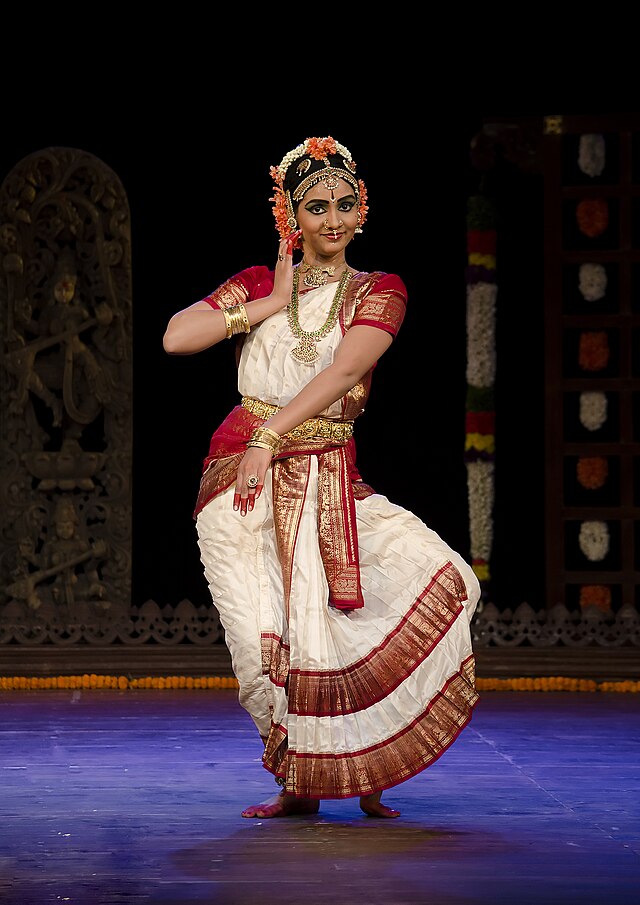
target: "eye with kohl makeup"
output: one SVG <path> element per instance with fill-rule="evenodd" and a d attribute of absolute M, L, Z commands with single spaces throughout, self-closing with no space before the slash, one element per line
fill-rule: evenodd
<path fill-rule="evenodd" d="M 329 203 L 325 201 L 312 200 L 305 205 L 305 210 L 314 215 L 326 215 L 329 207 Z M 352 196 L 348 198 L 342 199 L 337 203 L 336 208 L 340 213 L 348 213 L 352 210 L 356 203 L 356 199 Z"/>

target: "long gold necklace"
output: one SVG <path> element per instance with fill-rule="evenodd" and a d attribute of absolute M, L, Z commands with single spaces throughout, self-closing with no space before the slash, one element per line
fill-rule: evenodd
<path fill-rule="evenodd" d="M 291 354 L 297 361 L 312 364 L 320 358 L 316 348 L 316 343 L 329 334 L 337 321 L 350 278 L 352 273 L 347 269 L 341 277 L 336 290 L 333 302 L 324 323 L 319 329 L 312 331 L 305 331 L 300 327 L 298 312 L 298 302 L 299 270 L 295 269 L 293 276 L 293 285 L 291 301 L 287 309 L 287 320 L 292 333 L 300 342 L 292 349 Z"/>

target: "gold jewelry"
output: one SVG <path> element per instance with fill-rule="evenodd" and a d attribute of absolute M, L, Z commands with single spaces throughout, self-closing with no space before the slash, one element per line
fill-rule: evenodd
<path fill-rule="evenodd" d="M 298 298 L 299 271 L 296 267 L 293 277 L 293 285 L 291 301 L 287 309 L 287 317 L 289 326 L 293 335 L 301 341 L 292 349 L 291 355 L 298 361 L 311 364 L 318 360 L 319 356 L 315 344 L 328 335 L 335 325 L 347 290 L 348 283 L 351 277 L 351 272 L 347 268 L 341 277 L 330 309 L 324 324 L 319 329 L 312 331 L 306 331 L 301 328 L 298 315 Z"/>
<path fill-rule="evenodd" d="M 225 320 L 227 330 L 226 337 L 228 339 L 233 335 L 243 332 L 248 334 L 251 329 L 246 310 L 243 304 L 239 303 L 238 305 L 223 309 L 223 313 Z"/>
<path fill-rule="evenodd" d="M 284 259 L 284 255 L 280 254 L 278 254 L 278 259 L 279 261 L 283 261 Z"/>
<path fill-rule="evenodd" d="M 318 416 L 306 420 L 282 436 L 282 439 L 302 440 L 300 439 L 326 439 L 336 442 L 345 443 L 353 436 L 354 421 L 338 421 Z M 265 420 L 271 417 L 279 411 L 281 407 L 252 397 L 242 396 L 241 405 L 254 415 Z"/>
<path fill-rule="evenodd" d="M 326 217 L 323 222 L 323 226 L 328 230 L 331 231 L 336 232 L 337 229 L 344 225 L 342 220 L 339 220 L 338 227 L 334 228 L 329 225 L 328 220 Z"/>
<path fill-rule="evenodd" d="M 301 262 L 299 266 L 302 272 L 306 274 L 303 281 L 306 286 L 313 288 L 319 288 L 327 283 L 329 276 L 333 276 L 336 266 L 320 267 L 315 265 L 311 265 L 305 262 Z"/>
<path fill-rule="evenodd" d="M 253 488 L 257 487 L 259 479 L 257 475 L 251 475 L 247 477 L 246 482 L 248 488 Z"/>
<path fill-rule="evenodd" d="M 263 426 L 255 429 L 246 447 L 256 447 L 269 450 L 274 456 L 279 450 L 282 442 L 279 434 L 268 428 Z"/>
<path fill-rule="evenodd" d="M 230 339 L 233 333 L 232 320 L 230 315 L 228 309 L 222 309 L 223 314 L 226 326 L 226 339 Z"/>

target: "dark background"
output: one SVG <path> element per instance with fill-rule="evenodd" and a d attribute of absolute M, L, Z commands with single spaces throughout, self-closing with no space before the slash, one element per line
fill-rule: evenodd
<path fill-rule="evenodd" d="M 159 104 L 140 94 L 115 104 L 107 118 L 96 104 L 70 117 L 54 103 L 10 130 L 0 149 L 2 178 L 24 157 L 49 146 L 76 147 L 97 156 L 118 175 L 129 199 L 132 235 L 134 329 L 133 603 L 175 604 L 185 597 L 197 604 L 210 602 L 201 568 L 192 513 L 210 435 L 238 398 L 231 342 L 193 356 L 168 356 L 162 349 L 162 335 L 171 314 L 199 299 L 244 266 L 272 264 L 278 243 L 271 208 L 269 167 L 309 135 L 331 135 L 350 149 L 368 188 L 370 210 L 364 232 L 349 248 L 351 266 L 399 273 L 408 287 L 408 312 L 399 336 L 376 368 L 370 403 L 357 425 L 358 466 L 364 479 L 391 500 L 414 511 L 456 549 L 469 557 L 466 471 L 464 461 L 466 371 L 466 211 L 469 194 L 477 190 L 480 175 L 469 163 L 470 142 L 485 120 L 545 114 L 500 113 L 460 107 L 453 117 L 440 118 L 434 110 L 425 134 L 425 119 L 405 103 L 387 105 L 383 116 L 373 98 L 370 111 L 330 113 L 320 104 L 281 116 L 267 103 L 238 104 L 218 95 L 209 102 Z M 544 442 L 543 401 L 542 196 L 540 178 L 506 166 L 491 184 L 499 209 L 496 410 L 496 494 L 491 596 L 502 608 L 526 601 L 543 606 Z"/>

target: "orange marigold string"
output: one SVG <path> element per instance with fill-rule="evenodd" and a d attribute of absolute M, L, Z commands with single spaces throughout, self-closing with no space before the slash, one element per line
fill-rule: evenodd
<path fill-rule="evenodd" d="M 580 334 L 579 349 L 579 364 L 582 369 L 588 371 L 599 371 L 606 367 L 609 361 L 610 352 L 608 341 L 608 334 L 604 331 L 585 331 Z"/>
<path fill-rule="evenodd" d="M 102 681 L 97 684 L 89 682 L 89 676 L 78 676 L 27 677 L 23 676 L 0 677 L 0 691 L 59 690 L 85 690 L 89 691 L 109 689 L 130 690 L 170 690 L 174 689 L 203 690 L 225 688 L 238 688 L 236 677 L 204 676 L 200 677 L 184 676 L 145 677 L 134 679 L 124 676 L 97 676 Z M 478 692 L 503 691 L 543 691 L 617 692 L 640 693 L 640 681 L 630 679 L 617 681 L 598 681 L 591 679 L 557 676 L 537 677 L 487 678 L 478 677 L 475 684 Z"/>
<path fill-rule="evenodd" d="M 595 457 L 579 457 L 576 468 L 578 482 L 586 489 L 597 489 L 602 487 L 606 482 L 608 475 L 608 460 L 604 457 L 599 456 Z"/>
<path fill-rule="evenodd" d="M 594 238 L 602 234 L 608 228 L 609 214 L 608 202 L 603 199 L 585 199 L 578 203 L 576 210 L 576 216 L 579 229 L 582 233 L 590 238 Z"/>

